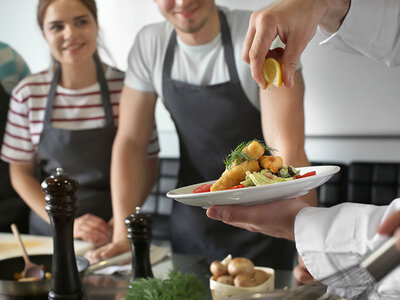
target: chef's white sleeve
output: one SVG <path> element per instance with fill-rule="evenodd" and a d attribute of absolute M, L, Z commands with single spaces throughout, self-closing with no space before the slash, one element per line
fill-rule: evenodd
<path fill-rule="evenodd" d="M 400 41 L 399 37 L 400 31 L 400 1 L 396 0 L 352 0 L 351 6 L 347 15 L 338 31 L 320 43 L 336 49 L 348 52 L 360 54 L 375 60 L 383 62 L 389 66 L 396 66 L 400 65 Z M 327 37 L 329 34 L 321 30 Z"/>
<path fill-rule="evenodd" d="M 385 240 L 385 237 L 376 234 L 376 229 L 389 214 L 400 209 L 400 198 L 392 201 L 389 206 L 379 206 L 351 203 L 344 203 L 330 208 L 312 207 L 307 207 L 300 211 L 295 220 L 295 239 L 297 249 L 310 273 L 317 279 L 323 278 L 335 272 L 360 262 L 362 256 L 376 247 Z"/>

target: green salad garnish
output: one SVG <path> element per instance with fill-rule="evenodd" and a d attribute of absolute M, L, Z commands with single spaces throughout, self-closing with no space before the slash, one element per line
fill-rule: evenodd
<path fill-rule="evenodd" d="M 177 270 L 172 270 L 169 274 L 167 279 L 147 278 L 139 278 L 132 282 L 127 295 L 123 300 L 204 300 L 208 296 L 204 286 L 197 278 L 194 274 L 183 274 Z"/>
<path fill-rule="evenodd" d="M 240 164 L 247 160 L 248 161 L 255 160 L 246 154 L 242 152 L 242 150 L 254 141 L 257 141 L 265 150 L 270 152 L 272 155 L 272 153 L 277 151 L 277 150 L 270 147 L 265 144 L 265 143 L 255 139 L 248 142 L 243 142 L 238 145 L 229 155 L 225 157 L 224 162 L 226 169 L 229 169 L 234 162 L 236 162 L 236 165 Z"/>

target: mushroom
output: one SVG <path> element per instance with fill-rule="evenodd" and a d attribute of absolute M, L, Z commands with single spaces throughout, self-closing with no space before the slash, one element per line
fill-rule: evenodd
<path fill-rule="evenodd" d="M 239 274 L 234 277 L 234 283 L 235 287 L 253 287 L 258 285 L 255 282 L 253 275 L 249 273 L 241 273 L 243 274 Z"/>
<path fill-rule="evenodd" d="M 260 285 L 266 281 L 271 276 L 265 272 L 261 270 L 256 269 L 254 275 L 254 281 L 256 285 L 256 286 Z"/>
<path fill-rule="evenodd" d="M 254 264 L 248 259 L 246 258 L 239 257 L 232 259 L 232 261 L 228 264 L 227 269 L 229 274 L 235 276 L 239 274 L 248 274 L 253 275 L 255 270 L 254 268 Z"/>
<path fill-rule="evenodd" d="M 227 273 L 227 267 L 219 261 L 213 261 L 210 266 L 210 270 L 212 274 L 218 277 L 222 275 L 228 274 Z"/>
<path fill-rule="evenodd" d="M 223 284 L 234 285 L 234 279 L 232 275 L 221 275 L 223 276 L 219 276 L 216 281 Z"/>

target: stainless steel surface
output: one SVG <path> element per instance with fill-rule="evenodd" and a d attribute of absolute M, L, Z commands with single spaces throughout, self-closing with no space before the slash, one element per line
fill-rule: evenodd
<path fill-rule="evenodd" d="M 86 275 L 82 278 L 82 284 L 84 292 L 84 296 L 82 300 L 122 300 L 126 295 L 131 280 L 130 276 L 120 275 L 97 275 L 92 274 Z M 202 282 L 207 291 L 209 291 L 209 278 L 210 274 L 208 262 L 202 256 L 188 255 L 181 255 L 173 254 L 172 256 L 158 263 L 153 269 L 155 276 L 164 278 L 170 269 L 172 269 L 174 266 L 183 273 L 192 273 L 196 275 L 198 279 Z M 275 287 L 282 290 L 285 286 L 292 287 L 294 280 L 291 271 L 275 270 Z M 0 300 L 47 300 L 48 285 L 45 289 L 45 294 L 35 294 L 36 296 L 15 297 L 15 295 L 5 295 L 0 292 Z M 210 292 L 205 300 L 211 300 L 211 294 Z M 0 260 L 0 274 L 3 265 Z M 24 288 L 18 288 L 20 291 L 25 289 L 25 285 Z M 0 279 L 0 286 L 4 282 Z M 22 265 L 23 267 L 23 260 L 20 258 Z M 5 273 L 9 274 L 10 270 Z M 19 282 L 13 281 L 14 284 Z M 43 280 L 41 283 L 44 284 Z"/>

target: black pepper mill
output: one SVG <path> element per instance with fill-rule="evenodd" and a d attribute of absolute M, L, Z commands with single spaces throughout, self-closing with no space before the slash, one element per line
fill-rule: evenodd
<path fill-rule="evenodd" d="M 152 224 L 153 222 L 151 216 L 147 214 L 140 213 L 140 207 L 136 207 L 136 212 L 132 214 L 124 220 L 127 227 L 127 236 L 130 241 L 131 245 L 132 253 L 132 281 L 137 278 L 141 278 L 154 277 L 151 266 L 150 257 L 150 246 L 152 234 Z"/>
<path fill-rule="evenodd" d="M 76 206 L 77 198 L 76 193 L 79 186 L 78 182 L 73 178 L 63 173 L 62 168 L 57 168 L 56 175 L 51 175 L 44 180 L 41 185 L 42 189 L 45 193 L 46 206 L 45 207 L 50 219 L 53 238 L 52 278 L 50 291 L 48 295 L 48 300 L 77 300 L 82 299 L 83 294 L 82 289 L 81 282 L 77 268 L 73 242 L 73 226 L 77 204 Z"/>

